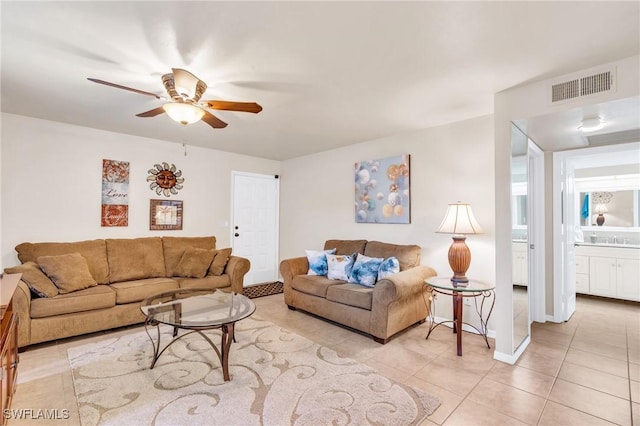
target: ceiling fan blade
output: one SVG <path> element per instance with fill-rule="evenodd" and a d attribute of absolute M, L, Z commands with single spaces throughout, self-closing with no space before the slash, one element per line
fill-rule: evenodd
<path fill-rule="evenodd" d="M 165 112 L 164 108 L 162 106 L 157 108 L 142 113 L 136 114 L 136 116 L 141 117 L 147 118 L 148 117 L 154 117 L 160 114 Z"/>
<path fill-rule="evenodd" d="M 254 102 L 237 102 L 231 101 L 211 100 L 202 101 L 205 103 L 211 108 L 217 110 L 224 110 L 244 112 L 257 113 L 262 112 L 262 107 L 258 104 Z"/>
<path fill-rule="evenodd" d="M 129 91 L 136 93 L 154 97 L 157 99 L 162 99 L 159 95 L 149 92 L 143 91 L 138 89 L 132 88 L 117 84 L 93 78 L 87 78 L 88 80 L 93 82 L 96 83 L 105 85 Z"/>
<path fill-rule="evenodd" d="M 204 111 L 205 113 L 201 120 L 208 124 L 209 125 L 214 128 L 223 128 L 227 126 L 227 123 L 224 122 L 207 111 Z"/>

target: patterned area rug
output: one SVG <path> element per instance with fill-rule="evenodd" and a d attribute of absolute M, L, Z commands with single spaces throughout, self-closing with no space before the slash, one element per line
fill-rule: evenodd
<path fill-rule="evenodd" d="M 236 342 L 232 346 L 230 354 L 231 381 L 224 383 L 219 360 L 203 338 L 195 333 L 173 344 L 161 357 L 153 370 L 149 370 L 152 354 L 151 342 L 144 331 L 70 349 L 68 355 L 82 425 L 289 425 L 364 424 L 405 425 L 419 424 L 441 404 L 438 399 L 419 390 L 388 379 L 369 366 L 338 356 L 336 352 L 254 316 L 236 323 Z M 163 342 L 170 341 L 170 327 L 163 330 Z M 211 330 L 213 342 L 219 342 L 220 335 Z"/>
<path fill-rule="evenodd" d="M 283 282 L 273 282 L 271 283 L 266 283 L 255 285 L 250 286 L 243 288 L 243 294 L 249 298 L 254 298 L 266 296 L 281 293 L 283 292 Z"/>

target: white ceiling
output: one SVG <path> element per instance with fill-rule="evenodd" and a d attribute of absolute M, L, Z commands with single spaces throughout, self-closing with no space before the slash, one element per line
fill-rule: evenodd
<path fill-rule="evenodd" d="M 533 80 L 548 78 L 640 54 L 640 2 L 181 2 L 1 2 L 1 111 L 118 132 L 280 160 L 492 113 L 493 94 Z M 187 69 L 209 84 L 204 98 L 258 102 L 264 109 L 259 115 L 220 111 L 215 114 L 230 125 L 214 130 L 202 122 L 183 127 L 163 115 L 153 118 L 139 118 L 134 115 L 161 105 L 161 100 L 92 83 L 85 78 L 92 77 L 164 95 L 160 77 L 174 67 Z"/>

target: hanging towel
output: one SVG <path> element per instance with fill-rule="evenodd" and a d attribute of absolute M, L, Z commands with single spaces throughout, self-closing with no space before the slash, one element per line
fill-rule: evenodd
<path fill-rule="evenodd" d="M 581 216 L 583 219 L 587 219 L 589 216 L 589 193 L 585 194 L 585 195 L 581 211 Z"/>

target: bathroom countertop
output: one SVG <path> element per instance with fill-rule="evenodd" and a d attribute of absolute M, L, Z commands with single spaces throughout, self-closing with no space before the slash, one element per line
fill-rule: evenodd
<path fill-rule="evenodd" d="M 602 243 L 580 242 L 576 242 L 575 244 L 576 246 L 595 247 L 619 248 L 640 249 L 640 245 L 636 244 L 611 243 Z"/>

